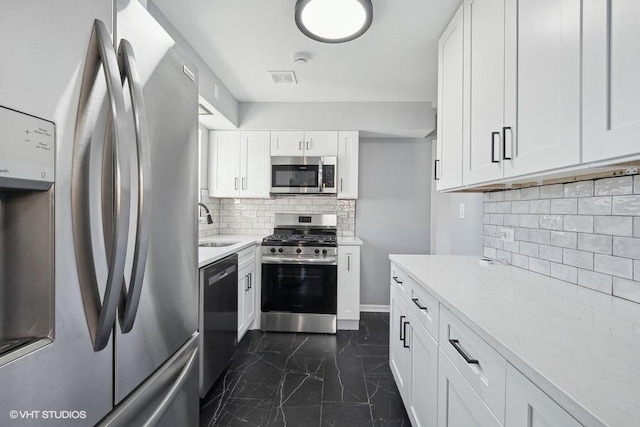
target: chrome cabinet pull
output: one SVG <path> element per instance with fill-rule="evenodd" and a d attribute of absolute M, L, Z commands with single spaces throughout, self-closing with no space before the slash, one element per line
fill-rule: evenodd
<path fill-rule="evenodd" d="M 464 352 L 459 343 L 459 340 L 455 339 L 448 339 L 451 344 L 464 359 L 468 364 L 479 364 L 479 361 L 470 357 Z"/>
<path fill-rule="evenodd" d="M 340 181 L 340 191 L 343 192 L 343 178 L 341 178 Z"/>
<path fill-rule="evenodd" d="M 403 325 L 404 336 L 403 341 L 403 347 L 406 348 L 410 348 L 409 344 L 407 344 L 407 340 L 408 338 L 406 328 L 406 326 L 410 325 L 410 322 L 406 321 Z"/>
<path fill-rule="evenodd" d="M 506 132 L 507 130 L 512 131 L 511 127 L 506 126 L 502 128 L 502 138 L 503 156 L 503 160 L 512 160 L 512 156 L 507 156 L 506 137 Z"/>
<path fill-rule="evenodd" d="M 123 333 L 127 333 L 131 331 L 136 317 L 140 299 L 147 259 L 149 244 L 150 206 L 152 182 L 149 178 L 151 165 L 150 156 L 150 147 L 146 107 L 143 94 L 143 85 L 138 73 L 136 60 L 132 46 L 126 39 L 121 39 L 118 55 L 120 63 L 121 84 L 128 78 L 134 119 L 135 134 L 138 168 L 137 219 L 132 268 L 128 291 L 123 277 L 122 294 L 125 298 L 124 309 L 119 311 L 120 328 Z"/>
<path fill-rule="evenodd" d="M 499 157 L 496 161 L 495 156 L 495 138 L 496 134 L 499 138 L 500 136 L 500 132 L 492 132 L 491 135 L 491 162 L 494 163 L 498 163 L 500 162 Z"/>
<path fill-rule="evenodd" d="M 243 177 L 242 180 L 242 190 L 246 190 L 245 183 L 245 177 Z"/>
<path fill-rule="evenodd" d="M 405 316 L 400 316 L 400 324 L 399 322 L 400 328 L 399 340 L 404 341 L 405 339 L 404 334 L 403 336 L 404 328 L 404 319 L 407 317 Z"/>
<path fill-rule="evenodd" d="M 235 182 L 234 186 L 235 190 L 238 190 L 238 177 L 235 177 Z"/>
<path fill-rule="evenodd" d="M 399 280 L 397 276 L 393 276 L 392 278 L 395 282 L 399 284 L 403 284 L 403 282 Z"/>
<path fill-rule="evenodd" d="M 303 149 L 303 141 L 299 141 L 299 150 L 302 151 Z"/>
<path fill-rule="evenodd" d="M 417 307 L 421 310 L 424 310 L 428 312 L 428 308 L 425 306 L 420 305 L 419 300 L 418 298 L 412 298 L 412 300 Z"/>
<path fill-rule="evenodd" d="M 350 255 L 347 255 L 347 271 L 351 271 L 350 264 L 350 257 L 351 259 Z"/>
<path fill-rule="evenodd" d="M 252 289 L 252 274 L 254 273 L 249 273 L 249 289 Z"/>
<path fill-rule="evenodd" d="M 312 139 L 310 139 L 310 140 L 306 142 L 306 150 L 310 150 L 311 144 Z"/>
<path fill-rule="evenodd" d="M 438 168 L 440 160 L 438 159 L 437 158 L 434 162 L 434 178 L 436 181 L 440 180 L 440 178 L 438 172 Z"/>
<path fill-rule="evenodd" d="M 130 217 L 130 161 L 127 146 L 127 136 L 121 119 L 125 111 L 124 99 L 117 58 L 108 29 L 102 21 L 95 19 L 84 66 L 74 141 L 72 196 L 72 215 L 75 250 L 84 309 L 94 350 L 99 351 L 105 348 L 110 338 L 118 308 L 119 288 L 124 276 Z M 92 138 L 98 115 L 95 105 L 98 101 L 94 88 L 101 64 L 106 82 L 109 117 L 107 121 L 108 130 L 102 142 Z M 107 262 L 107 274 L 103 300 L 100 302 L 99 280 L 96 262 Z M 103 181 L 103 175 L 112 175 L 113 181 Z M 104 150 L 109 140 L 111 149 Z M 105 252 L 101 252 L 103 242 Z"/>

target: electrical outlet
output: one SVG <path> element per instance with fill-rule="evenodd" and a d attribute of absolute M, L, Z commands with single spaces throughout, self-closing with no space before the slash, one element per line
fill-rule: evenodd
<path fill-rule="evenodd" d="M 500 236 L 500 240 L 504 242 L 508 242 L 513 243 L 514 241 L 514 229 L 510 228 L 500 228 L 499 232 Z"/>

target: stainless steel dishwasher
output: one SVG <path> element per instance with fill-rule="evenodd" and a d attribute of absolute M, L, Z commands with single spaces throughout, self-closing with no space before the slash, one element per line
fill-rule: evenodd
<path fill-rule="evenodd" d="M 236 253 L 200 269 L 200 311 L 199 315 L 200 329 L 200 396 L 204 397 L 216 380 L 228 365 L 234 353 L 237 343 L 238 319 L 238 257 Z"/>

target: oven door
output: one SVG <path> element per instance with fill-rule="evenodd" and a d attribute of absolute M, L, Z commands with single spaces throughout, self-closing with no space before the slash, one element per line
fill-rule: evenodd
<path fill-rule="evenodd" d="M 283 261 L 279 262 L 262 262 L 262 312 L 314 313 L 319 314 L 337 314 L 337 265 L 330 263 L 300 263 Z"/>
<path fill-rule="evenodd" d="M 322 164 L 319 158 L 315 159 L 308 158 L 284 157 L 273 157 L 271 169 L 271 193 L 317 193 L 321 191 L 322 183 Z"/>

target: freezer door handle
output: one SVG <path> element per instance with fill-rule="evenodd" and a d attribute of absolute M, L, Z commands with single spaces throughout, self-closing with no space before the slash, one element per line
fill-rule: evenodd
<path fill-rule="evenodd" d="M 127 333 L 131 331 L 136 317 L 140 299 L 146 264 L 149 245 L 149 226 L 150 222 L 151 190 L 150 170 L 151 166 L 148 124 L 142 84 L 138 71 L 136 59 L 132 46 L 128 40 L 121 39 L 118 55 L 122 85 L 128 79 L 134 122 L 138 172 L 137 217 L 136 232 L 131 273 L 128 290 L 123 276 L 119 320 L 122 333 Z"/>
<path fill-rule="evenodd" d="M 195 348 L 192 352 L 183 368 L 172 386 L 149 418 L 143 425 L 146 427 L 156 426 L 159 422 L 166 411 L 173 402 L 183 387 L 191 371 L 196 365 L 197 356 L 198 352 L 198 348 Z"/>
<path fill-rule="evenodd" d="M 124 98 L 116 54 L 109 31 L 103 21 L 95 20 L 84 69 L 75 134 L 72 194 L 74 240 L 83 304 L 95 352 L 104 349 L 109 341 L 114 324 L 118 305 L 119 289 L 124 273 L 130 218 L 130 162 L 128 154 L 127 135 L 122 120 L 125 110 Z M 109 116 L 107 122 L 108 130 L 104 138 L 93 139 L 97 121 L 95 86 L 101 63 L 105 79 Z M 106 266 L 106 278 L 102 303 L 100 297 L 98 271 L 105 271 L 95 263 Z"/>

